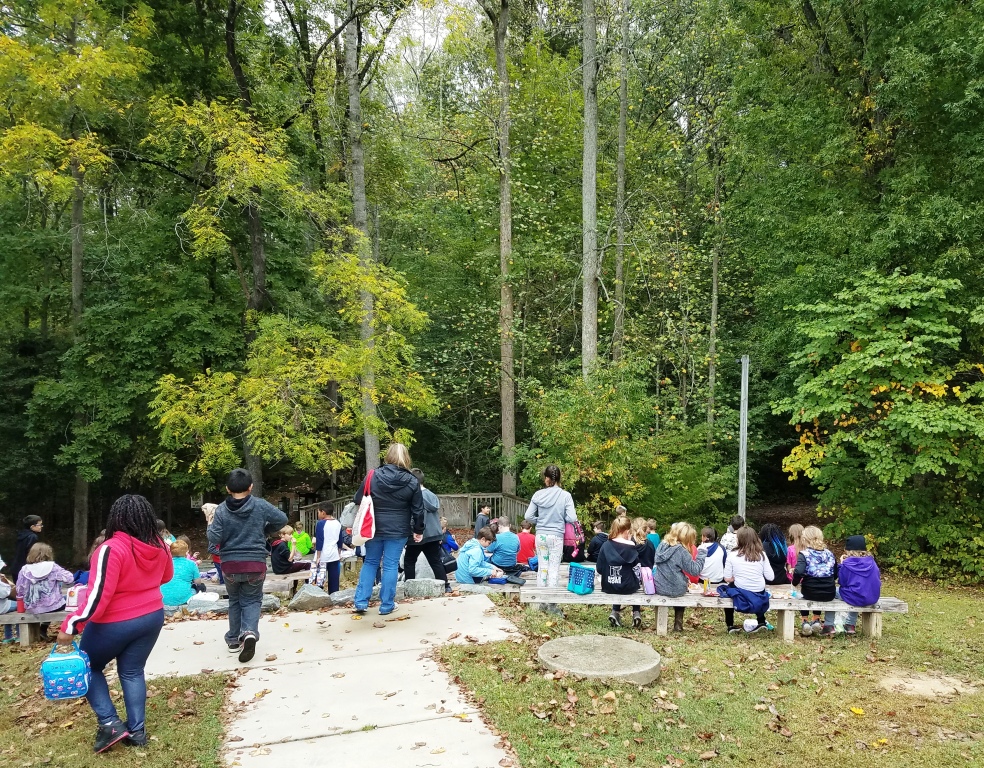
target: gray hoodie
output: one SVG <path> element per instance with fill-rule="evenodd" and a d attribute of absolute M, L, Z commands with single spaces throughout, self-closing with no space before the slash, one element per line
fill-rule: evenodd
<path fill-rule="evenodd" d="M 551 486 L 540 489 L 534 493 L 524 519 L 535 523 L 537 535 L 553 535 L 563 537 L 566 523 L 578 522 L 573 501 L 570 493 L 558 486 Z"/>
<path fill-rule="evenodd" d="M 689 582 L 683 571 L 694 576 L 698 576 L 703 568 L 706 554 L 699 550 L 695 560 L 689 550 L 681 544 L 669 545 L 663 540 L 656 551 L 654 570 L 654 575 L 656 594 L 672 597 L 681 596 L 687 592 Z"/>
<path fill-rule="evenodd" d="M 265 562 L 267 557 L 266 537 L 270 532 L 278 530 L 287 524 L 287 516 L 279 509 L 263 499 L 250 496 L 238 500 L 230 496 L 216 508 L 214 517 L 207 530 L 208 542 L 219 549 L 219 554 L 223 562 Z"/>

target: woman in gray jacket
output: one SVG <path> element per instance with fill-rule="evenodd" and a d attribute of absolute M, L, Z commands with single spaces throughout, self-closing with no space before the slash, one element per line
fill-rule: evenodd
<path fill-rule="evenodd" d="M 565 527 L 566 523 L 576 523 L 577 518 L 571 494 L 560 487 L 561 472 L 556 465 L 548 465 L 543 472 L 544 487 L 534 493 L 524 519 L 533 522 L 536 527 L 536 541 L 538 564 L 537 584 L 542 587 L 547 586 L 554 587 L 558 586 L 560 566 L 562 561 Z M 553 613 L 561 613 L 554 603 L 546 608 Z"/>

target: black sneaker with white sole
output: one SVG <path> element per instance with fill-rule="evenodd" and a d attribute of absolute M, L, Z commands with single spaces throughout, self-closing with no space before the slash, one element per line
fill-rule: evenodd
<path fill-rule="evenodd" d="M 728 634 L 737 634 L 741 632 L 742 628 L 738 626 L 732 625 L 727 627 Z"/>
<path fill-rule="evenodd" d="M 128 736 L 128 732 L 125 724 L 117 718 L 110 723 L 105 725 L 99 725 L 97 729 L 97 733 L 93 749 L 94 753 L 102 753 Z"/>
<path fill-rule="evenodd" d="M 242 648 L 239 654 L 239 662 L 244 663 L 248 662 L 254 657 L 257 640 L 256 635 L 251 632 L 244 633 Z"/>
<path fill-rule="evenodd" d="M 143 728 L 136 731 L 130 732 L 124 740 L 124 744 L 127 746 L 136 747 L 145 747 L 148 743 L 148 737 L 145 729 Z"/>
<path fill-rule="evenodd" d="M 243 648 L 243 644 L 241 640 L 237 643 L 232 645 L 227 646 L 229 653 L 236 654 L 240 653 Z"/>
<path fill-rule="evenodd" d="M 637 612 L 633 612 L 632 620 L 632 624 L 633 628 L 637 629 L 641 628 L 642 624 L 642 620 L 641 613 Z"/>
<path fill-rule="evenodd" d="M 621 619 L 619 615 L 615 613 L 611 613 L 608 618 L 610 624 L 612 628 L 618 628 L 622 627 Z"/>
<path fill-rule="evenodd" d="M 759 623 L 754 629 L 750 630 L 750 633 L 756 633 L 767 629 L 768 625 L 764 623 Z"/>

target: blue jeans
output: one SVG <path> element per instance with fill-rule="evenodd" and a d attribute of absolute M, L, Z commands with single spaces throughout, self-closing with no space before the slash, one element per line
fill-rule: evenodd
<path fill-rule="evenodd" d="M 164 623 L 164 613 L 162 609 L 131 620 L 108 623 L 88 622 L 82 634 L 80 648 L 89 655 L 92 673 L 87 699 L 101 725 L 118 718 L 103 671 L 109 662 L 115 658 L 127 716 L 127 730 L 132 733 L 143 729 L 145 724 L 146 688 L 144 673 L 145 664 L 155 645 Z"/>
<path fill-rule="evenodd" d="M 845 622 L 845 626 L 856 626 L 859 616 L 858 612 L 851 611 L 846 613 Z M 836 612 L 828 611 L 824 615 L 824 626 L 835 627 L 835 622 Z M 839 586 L 835 593 L 837 599 L 841 598 Z"/>
<path fill-rule="evenodd" d="M 258 573 L 225 574 L 225 583 L 229 600 L 229 628 L 224 638 L 227 645 L 232 646 L 237 645 L 245 632 L 252 632 L 259 640 L 259 632 L 258 628 L 262 605 L 263 587 L 266 571 Z"/>
<path fill-rule="evenodd" d="M 354 600 L 354 605 L 357 610 L 367 610 L 373 587 L 377 569 L 382 563 L 382 573 L 380 597 L 381 602 L 379 614 L 388 614 L 394 610 L 400 556 L 406 543 L 406 537 L 396 539 L 372 539 L 365 543 L 366 556 L 362 566 Z"/>

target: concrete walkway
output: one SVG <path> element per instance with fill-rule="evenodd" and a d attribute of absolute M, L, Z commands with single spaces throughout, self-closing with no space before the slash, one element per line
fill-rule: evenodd
<path fill-rule="evenodd" d="M 227 731 L 226 761 L 229 766 L 264 768 L 302 764 L 307 768 L 333 767 L 346 762 L 433 768 L 492 768 L 509 756 L 456 686 L 428 655 L 433 647 L 449 643 L 482 643 L 508 639 L 516 629 L 498 613 L 485 595 L 401 602 L 397 613 L 381 618 L 373 607 L 361 620 L 353 620 L 350 610 L 263 617 L 260 626 L 261 637 L 254 660 L 244 666 L 226 650 L 222 637 L 227 621 L 187 621 L 166 626 L 147 666 L 148 676 L 195 674 L 203 670 L 217 671 L 246 669 L 229 695 L 233 718 Z"/>

